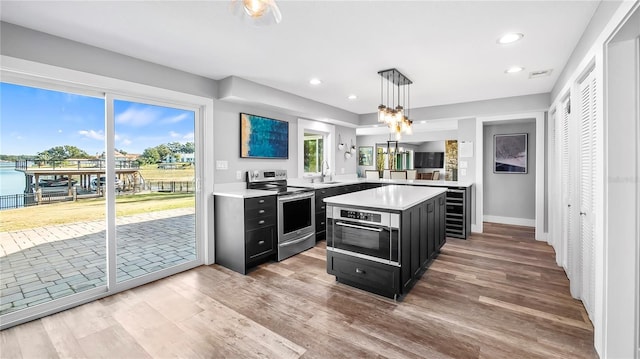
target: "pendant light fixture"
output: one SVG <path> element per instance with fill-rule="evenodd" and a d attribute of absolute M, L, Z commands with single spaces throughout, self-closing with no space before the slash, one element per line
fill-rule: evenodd
<path fill-rule="evenodd" d="M 256 25 L 264 25 L 277 24 L 281 22 L 282 16 L 278 7 L 274 0 L 232 0 L 230 6 L 230 10 L 233 14 L 251 22 Z"/>
<path fill-rule="evenodd" d="M 381 77 L 381 103 L 378 107 L 378 122 L 385 123 L 389 128 L 391 133 L 395 133 L 396 140 L 400 139 L 403 132 L 409 134 L 413 133 L 411 128 L 413 121 L 409 119 L 409 108 L 410 86 L 413 82 L 396 69 L 383 70 L 378 72 Z"/>

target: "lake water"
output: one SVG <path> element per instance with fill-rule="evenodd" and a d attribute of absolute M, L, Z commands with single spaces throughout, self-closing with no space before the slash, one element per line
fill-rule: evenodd
<path fill-rule="evenodd" d="M 7 195 L 20 194 L 24 193 L 25 185 L 25 177 L 23 173 L 15 170 L 13 161 L 12 163 L 0 163 L 0 195 Z"/>

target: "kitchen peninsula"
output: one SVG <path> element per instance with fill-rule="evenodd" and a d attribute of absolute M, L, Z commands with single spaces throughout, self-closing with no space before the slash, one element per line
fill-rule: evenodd
<path fill-rule="evenodd" d="M 327 273 L 335 275 L 339 282 L 395 299 L 406 294 L 425 271 L 429 263 L 436 257 L 445 241 L 445 218 L 446 188 L 391 185 L 325 198 L 327 218 Z"/>

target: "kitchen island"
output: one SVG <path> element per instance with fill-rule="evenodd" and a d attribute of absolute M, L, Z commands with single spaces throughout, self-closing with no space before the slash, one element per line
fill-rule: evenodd
<path fill-rule="evenodd" d="M 327 273 L 335 275 L 339 282 L 395 299 L 402 298 L 422 275 L 430 263 L 437 255 L 445 242 L 445 218 L 446 188 L 391 185 L 380 187 L 326 198 L 323 200 L 327 205 Z"/>

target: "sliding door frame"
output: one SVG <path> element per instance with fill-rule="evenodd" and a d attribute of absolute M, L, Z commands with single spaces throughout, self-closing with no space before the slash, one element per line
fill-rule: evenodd
<path fill-rule="evenodd" d="M 107 159 L 107 178 L 115 178 L 114 141 L 115 136 L 113 100 L 123 98 L 134 98 L 145 103 L 177 107 L 195 111 L 196 177 L 196 260 L 184 263 L 120 283 L 116 283 L 115 190 L 114 186 L 105 186 L 107 191 L 106 220 L 106 256 L 107 284 L 102 286 L 47 302 L 33 307 L 3 315 L 0 319 L 0 330 L 49 315 L 80 305 L 205 264 L 213 264 L 214 254 L 212 233 L 214 228 L 208 219 L 213 217 L 213 208 L 209 194 L 213 192 L 214 172 L 212 164 L 205 162 L 205 155 L 213 157 L 213 98 L 198 96 L 64 68 L 1 55 L 0 60 L 2 67 L 0 71 L 0 81 L 23 85 L 105 98 L 105 135 Z"/>

